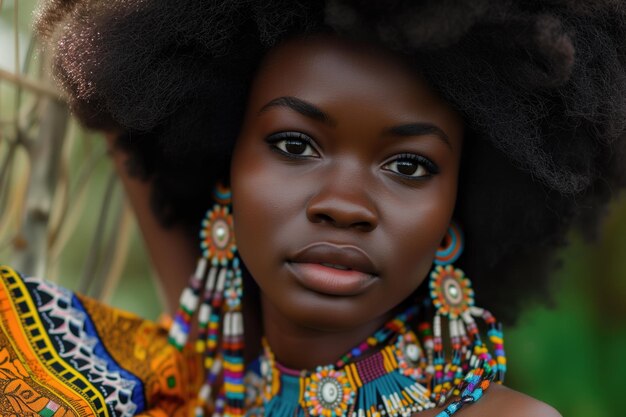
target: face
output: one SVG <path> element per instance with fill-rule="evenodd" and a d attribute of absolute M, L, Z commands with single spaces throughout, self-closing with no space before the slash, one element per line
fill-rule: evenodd
<path fill-rule="evenodd" d="M 268 54 L 254 81 L 242 130 L 236 145 L 231 167 L 235 231 L 242 260 L 260 287 L 263 299 L 284 317 L 308 328 L 341 330 L 380 319 L 409 296 L 424 280 L 432 266 L 433 257 L 447 230 L 455 204 L 463 131 L 462 121 L 452 108 L 435 94 L 400 58 L 371 47 L 327 36 L 293 40 L 277 47 Z"/>

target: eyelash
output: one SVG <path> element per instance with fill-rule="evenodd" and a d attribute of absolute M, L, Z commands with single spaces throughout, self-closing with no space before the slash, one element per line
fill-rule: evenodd
<path fill-rule="evenodd" d="M 266 140 L 271 147 L 271 149 L 281 154 L 290 158 L 302 159 L 306 159 L 311 158 L 311 155 L 302 155 L 291 153 L 287 151 L 280 148 L 278 144 L 282 142 L 286 142 L 290 139 L 295 142 L 300 141 L 302 142 L 310 148 L 317 154 L 319 155 L 318 151 L 313 144 L 313 139 L 307 135 L 303 133 L 299 132 L 280 132 L 275 134 L 270 135 Z"/>
<path fill-rule="evenodd" d="M 390 160 L 382 166 L 385 167 L 390 165 L 395 162 L 404 161 L 408 160 L 416 163 L 424 168 L 427 173 L 428 174 L 416 177 L 387 169 L 395 174 L 407 179 L 414 180 L 422 180 L 430 177 L 439 173 L 439 167 L 429 159 L 424 157 L 420 155 L 409 153 L 404 153 L 395 156 Z"/>
<path fill-rule="evenodd" d="M 280 148 L 278 144 L 289 139 L 302 142 L 311 149 L 319 156 L 319 151 L 315 148 L 313 139 L 309 136 L 300 132 L 280 132 L 271 135 L 265 139 L 274 151 L 289 158 L 300 159 L 307 159 L 313 157 L 312 155 L 302 155 L 291 153 Z M 427 175 L 416 177 L 387 169 L 389 171 L 403 178 L 414 180 L 422 180 L 439 173 L 439 169 L 437 165 L 427 158 L 420 155 L 408 153 L 403 153 L 392 157 L 394 158 L 384 163 L 383 167 L 388 166 L 395 162 L 409 160 L 420 165 L 427 171 Z"/>

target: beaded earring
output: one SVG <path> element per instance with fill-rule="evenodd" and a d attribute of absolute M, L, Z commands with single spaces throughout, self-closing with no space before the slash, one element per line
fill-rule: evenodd
<path fill-rule="evenodd" d="M 198 394 L 198 404 L 195 411 L 196 417 L 201 417 L 213 398 L 212 388 L 221 375 L 223 375 L 223 392 L 218 393 L 213 409 L 220 414 L 226 416 L 242 416 L 244 412 L 244 396 L 243 319 L 241 306 L 242 290 L 242 277 L 235 239 L 231 209 L 231 191 L 219 183 L 214 192 L 215 204 L 212 209 L 208 210 L 202 224 L 200 235 L 202 255 L 197 264 L 195 272 L 181 295 L 180 304 L 169 333 L 169 342 L 181 351 L 187 343 L 191 329 L 191 320 L 198 309 L 198 335 L 195 345 L 196 352 L 203 355 L 205 374 L 205 380 Z"/>
<path fill-rule="evenodd" d="M 432 337 L 425 337 L 425 348 L 434 375 L 433 388 L 434 400 L 442 406 L 451 395 L 460 395 L 464 376 L 469 369 L 480 370 L 488 370 L 483 378 L 491 377 L 502 383 L 506 369 L 506 359 L 503 346 L 503 337 L 501 327 L 491 313 L 484 309 L 475 306 L 473 289 L 470 281 L 462 270 L 451 265 L 462 255 L 464 247 L 464 237 L 458 225 L 452 223 L 449 227 L 441 247 L 437 250 L 434 262 L 435 266 L 430 275 L 429 287 L 432 304 L 436 309 L 432 323 Z M 482 318 L 488 326 L 487 334 L 494 348 L 494 358 L 489 354 L 486 345 L 481 339 L 476 321 L 478 317 Z M 446 345 L 451 347 L 450 361 L 446 362 L 446 357 L 442 335 L 442 323 L 447 320 L 449 341 Z M 423 336 L 430 336 L 429 323 L 423 323 L 419 328 Z M 455 402 L 449 406 L 454 407 Z"/>

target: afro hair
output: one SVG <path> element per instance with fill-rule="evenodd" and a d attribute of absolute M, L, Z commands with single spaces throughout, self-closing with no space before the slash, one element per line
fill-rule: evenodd
<path fill-rule="evenodd" d="M 358 0 L 245 0 L 239 1 L 169 0 L 49 0 L 39 7 L 37 26 L 40 34 L 54 51 L 54 73 L 69 95 L 72 109 L 87 126 L 123 132 L 118 143 L 133 156 L 132 173 L 154 181 L 153 207 L 164 224 L 182 223 L 193 236 L 211 196 L 207 184 L 226 173 L 233 144 L 238 133 L 251 81 L 266 51 L 288 38 L 322 31 L 381 45 L 407 57 L 418 72 L 464 117 L 467 129 L 456 214 L 467 238 L 463 267 L 474 282 L 480 302 L 506 321 L 512 321 L 529 298 L 549 299 L 549 274 L 556 264 L 555 250 L 565 244 L 568 231 L 575 226 L 592 235 L 611 197 L 625 184 L 626 72 L 624 47 L 626 11 L 620 0 L 510 0 L 495 2 L 484 0 L 392 0 L 381 2 Z"/>

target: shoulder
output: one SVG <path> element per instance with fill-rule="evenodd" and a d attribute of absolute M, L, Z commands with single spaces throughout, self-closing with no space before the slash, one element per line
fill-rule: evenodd
<path fill-rule="evenodd" d="M 521 393 L 504 386 L 497 384 L 493 384 L 479 401 L 474 404 L 464 407 L 458 412 L 459 417 L 500 417 L 504 416 L 509 417 L 561 417 L 561 414 L 552 407 L 527 395 Z M 415 414 L 415 417 L 438 417 L 443 410 L 442 408 L 436 408 Z"/>
<path fill-rule="evenodd" d="M 463 417 L 479 416 L 484 417 L 505 415 L 508 417 L 561 417 L 560 413 L 552 407 L 547 404 L 522 393 L 498 384 L 493 384 L 481 400 L 463 410 Z"/>

